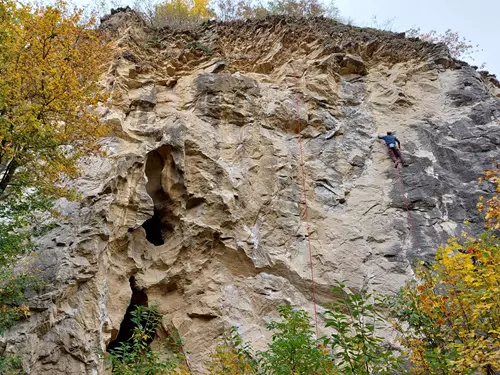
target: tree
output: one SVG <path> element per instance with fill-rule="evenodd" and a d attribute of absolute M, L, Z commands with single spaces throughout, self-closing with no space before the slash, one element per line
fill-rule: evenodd
<path fill-rule="evenodd" d="M 328 352 L 322 346 L 319 340 L 314 339 L 314 334 L 310 320 L 306 312 L 302 310 L 294 310 L 288 305 L 278 307 L 281 321 L 273 321 L 268 325 L 268 329 L 274 331 L 271 341 L 266 350 L 258 353 L 258 358 L 264 374 L 275 375 L 316 375 L 337 374 L 335 366 Z"/>
<path fill-rule="evenodd" d="M 459 33 L 450 29 L 446 30 L 444 34 L 439 34 L 434 30 L 427 32 L 422 32 L 420 28 L 413 28 L 405 32 L 407 37 L 419 38 L 430 43 L 444 43 L 448 48 L 452 57 L 458 59 L 462 59 L 473 58 L 473 55 L 478 51 L 479 45 L 473 45 L 471 41 L 466 39 L 465 37 L 461 37 Z"/>
<path fill-rule="evenodd" d="M 156 5 L 153 13 L 152 20 L 153 25 L 157 27 L 167 26 L 180 29 L 188 29 L 193 27 L 213 16 L 214 16 L 214 12 L 209 8 L 209 0 L 166 0 Z"/>
<path fill-rule="evenodd" d="M 99 150 L 98 140 L 108 129 L 100 125 L 95 109 L 98 104 L 106 100 L 98 82 L 110 55 L 109 49 L 96 28 L 95 18 L 85 21 L 81 10 L 70 10 L 66 3 L 59 1 L 54 5 L 43 7 L 34 7 L 9 0 L 0 3 L 0 36 L 1 40 L 0 59 L 0 141 L 2 148 L 0 152 L 0 193 L 4 192 L 8 186 L 17 187 L 27 186 L 40 188 L 50 194 L 61 194 L 60 183 L 66 177 L 74 178 L 78 173 L 77 162 L 82 156 L 94 154 Z"/>
<path fill-rule="evenodd" d="M 41 285 L 34 270 L 29 269 L 30 264 L 20 264 L 16 261 L 25 254 L 35 249 L 32 239 L 33 236 L 40 235 L 50 227 L 41 222 L 44 218 L 43 213 L 51 209 L 51 201 L 38 193 L 25 194 L 23 197 L 11 196 L 4 198 L 0 207 L 0 335 L 17 321 L 30 315 L 29 309 L 26 303 L 25 291 Z"/>
<path fill-rule="evenodd" d="M 245 0 L 215 0 L 214 3 L 217 15 L 224 21 L 239 19 L 262 18 L 271 15 L 284 15 L 294 17 L 316 17 L 323 16 L 338 19 L 339 15 L 338 9 L 333 2 L 327 3 L 316 0 L 272 0 L 265 2 L 260 1 L 256 2 Z"/>
<path fill-rule="evenodd" d="M 489 233 L 476 238 L 465 238 L 461 243 L 451 239 L 449 245 L 440 249 L 436 257 L 437 262 L 432 267 L 420 266 L 417 271 L 417 281 L 409 284 L 402 290 L 399 301 L 394 310 L 398 319 L 408 325 L 409 329 L 400 329 L 402 343 L 409 348 L 416 374 L 467 374 L 472 373 L 493 374 L 500 369 L 500 299 L 500 276 L 498 272 L 500 265 L 500 241 Z"/>
<path fill-rule="evenodd" d="M 330 346 L 339 372 L 344 375 L 369 375 L 373 374 L 384 375 L 391 375 L 398 372 L 400 368 L 400 363 L 390 350 L 384 348 L 382 344 L 384 339 L 376 334 L 376 323 L 383 324 L 384 320 L 376 308 L 376 300 L 371 294 L 349 293 L 344 284 L 339 282 L 334 290 L 335 294 L 340 296 L 337 300 L 331 303 L 325 313 L 326 327 L 331 327 L 335 329 L 334 333 L 324 339 L 326 345 Z M 380 304 L 385 303 L 379 299 Z"/>
<path fill-rule="evenodd" d="M 495 194 L 489 199 L 485 201 L 484 197 L 482 196 L 479 197 L 479 201 L 477 205 L 479 212 L 484 213 L 485 217 L 485 227 L 491 230 L 496 230 L 500 229 L 500 201 L 499 197 L 500 191 L 500 168 L 499 170 L 500 165 L 496 163 L 493 169 L 486 169 L 483 177 L 479 178 L 480 183 L 484 181 L 492 183 L 496 186 L 495 190 L 496 194 Z"/>
<path fill-rule="evenodd" d="M 32 252 L 36 249 L 31 237 L 43 234 L 46 230 L 50 228 L 50 224 L 44 224 L 45 213 L 52 208 L 51 200 L 33 190 L 20 196 L 12 195 L 5 197 L 0 201 L 0 335 L 13 326 L 17 321 L 28 318 L 31 313 L 27 301 L 26 292 L 40 289 L 43 285 L 40 274 L 24 256 Z M 15 355 L 0 355 L 0 374 L 20 374 L 22 367 L 22 357 Z"/>
<path fill-rule="evenodd" d="M 390 350 L 383 347 L 383 339 L 375 333 L 375 323 L 383 320 L 376 310 L 372 296 L 359 293 L 349 293 L 345 285 L 339 282 L 334 291 L 338 297 L 336 301 L 325 307 L 324 314 L 326 325 L 334 330 L 330 335 L 316 338 L 309 317 L 305 311 L 293 309 L 287 305 L 278 307 L 280 319 L 269 324 L 267 328 L 273 332 L 271 341 L 265 349 L 253 355 L 250 345 L 244 343 L 233 327 L 230 339 L 226 339 L 224 344 L 218 347 L 209 365 L 209 375 L 231 374 L 236 375 L 252 375 L 257 374 L 280 375 L 369 375 L 373 374 L 386 375 L 401 372 L 401 362 Z"/>
<path fill-rule="evenodd" d="M 273 0 L 268 2 L 267 10 L 269 9 L 270 14 L 285 15 L 295 17 L 315 17 L 324 16 L 332 18 L 336 18 L 338 15 L 338 10 L 332 3 L 330 6 L 326 6 L 321 2 L 317 0 Z"/>
<path fill-rule="evenodd" d="M 40 276 L 29 260 L 35 249 L 32 239 L 48 227 L 39 223 L 46 220 L 54 198 L 60 196 L 73 197 L 72 191 L 63 186 L 64 179 L 76 177 L 79 171 L 77 163 L 80 157 L 99 153 L 99 139 L 108 130 L 100 125 L 95 109 L 99 102 L 106 101 L 98 82 L 110 54 L 108 47 L 95 27 L 95 19 L 85 21 L 81 10 L 70 10 L 66 3 L 60 1 L 50 6 L 29 6 L 10 0 L 3 0 L 0 5 L 0 115 L 0 334 L 21 319 L 28 318 L 30 313 L 25 292 L 42 287 Z M 17 356 L 0 355 L 0 373 L 18 373 L 23 360 Z"/>

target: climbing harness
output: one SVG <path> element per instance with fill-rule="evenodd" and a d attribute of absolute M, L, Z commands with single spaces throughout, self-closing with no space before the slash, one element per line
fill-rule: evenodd
<path fill-rule="evenodd" d="M 308 214 L 308 208 L 306 191 L 305 170 L 303 156 L 300 115 L 299 96 L 299 86 L 297 74 L 294 68 L 295 83 L 296 89 L 295 91 L 297 123 L 298 135 L 299 159 L 301 174 L 301 194 L 304 207 L 304 215 L 307 233 L 307 244 L 309 255 L 310 266 L 311 282 L 311 293 L 313 302 L 314 314 L 314 318 L 316 337 L 319 338 L 317 316 L 317 307 L 315 293 L 315 288 L 314 273 L 312 251 L 310 236 L 310 228 Z"/>

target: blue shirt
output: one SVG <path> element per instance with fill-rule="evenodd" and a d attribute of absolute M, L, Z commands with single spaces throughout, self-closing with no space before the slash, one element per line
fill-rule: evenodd
<path fill-rule="evenodd" d="M 392 147 L 395 147 L 396 143 L 400 143 L 396 136 L 392 135 L 387 135 L 385 136 L 378 136 L 379 139 L 383 139 L 385 141 L 386 145 L 390 147 L 391 144 L 395 145 Z"/>

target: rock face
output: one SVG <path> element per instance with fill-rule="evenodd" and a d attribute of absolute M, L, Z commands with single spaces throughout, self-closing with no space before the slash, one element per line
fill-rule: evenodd
<path fill-rule="evenodd" d="M 297 116 L 302 128 L 305 182 L 316 293 L 319 304 L 332 298 L 330 290 L 336 280 L 345 280 L 352 289 L 391 293 L 412 276 L 412 261 L 417 258 L 431 259 L 438 244 L 461 231 L 466 218 L 477 231 L 481 225 L 474 206 L 480 188 L 475 180 L 500 150 L 500 104 L 497 80 L 449 57 L 447 49 L 390 33 L 354 28 L 323 19 L 295 20 L 280 18 L 222 24 L 210 22 L 189 33 L 148 30 L 132 12 L 118 12 L 102 24 L 117 39 L 117 55 L 106 82 L 113 95 L 112 105 L 103 114 L 103 121 L 116 127 L 115 136 L 105 140 L 110 157 L 85 161 L 86 174 L 76 184 L 84 196 L 83 203 L 60 203 L 69 220 L 43 238 L 37 266 L 51 283 L 50 289 L 30 301 L 34 314 L 1 339 L 0 351 L 26 354 L 26 371 L 31 374 L 105 374 L 98 355 L 117 335 L 129 304 L 156 304 L 163 315 L 164 334 L 178 334 L 183 340 L 188 363 L 194 374 L 202 373 L 208 356 L 224 333 L 236 324 L 244 338 L 261 348 L 268 336 L 264 324 L 276 316 L 276 306 L 285 303 L 312 311 L 311 278 L 298 146 Z M 408 167 L 396 170 L 376 134 L 394 130 L 401 141 Z"/>

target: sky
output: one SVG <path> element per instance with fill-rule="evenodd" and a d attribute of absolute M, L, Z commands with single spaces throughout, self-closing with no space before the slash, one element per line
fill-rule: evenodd
<path fill-rule="evenodd" d="M 360 0 L 333 0 L 340 11 L 340 15 L 344 18 L 353 20 L 354 24 L 359 26 L 376 27 L 372 20 L 375 15 L 378 22 L 383 25 L 386 20 L 392 20 L 390 31 L 402 32 L 414 27 L 420 27 L 423 32 L 435 30 L 440 34 L 449 29 L 456 31 L 462 36 L 471 41 L 473 45 L 479 45 L 479 50 L 474 54 L 475 60 L 465 60 L 474 65 L 480 66 L 485 63 L 485 69 L 491 73 L 500 75 L 500 33 L 498 25 L 498 18 L 500 14 L 500 0 Z M 120 4 L 133 4 L 134 0 L 111 0 L 111 3 Z M 77 5 L 83 5 L 97 0 L 76 0 Z M 323 0 L 327 3 L 332 0 Z"/>
<path fill-rule="evenodd" d="M 498 25 L 498 18 L 500 14 L 500 0 L 477 0 L 473 1 L 463 0 L 336 0 L 335 2 L 343 17 L 352 18 L 355 24 L 362 26 L 372 26 L 372 16 L 376 16 L 379 23 L 383 23 L 383 21 L 393 19 L 392 31 L 402 32 L 414 27 L 420 27 L 422 31 L 436 30 L 439 34 L 451 29 L 472 42 L 473 45 L 479 44 L 479 51 L 475 54 L 475 61 L 467 61 L 476 65 L 486 64 L 485 69 L 500 77 L 500 31 Z"/>

